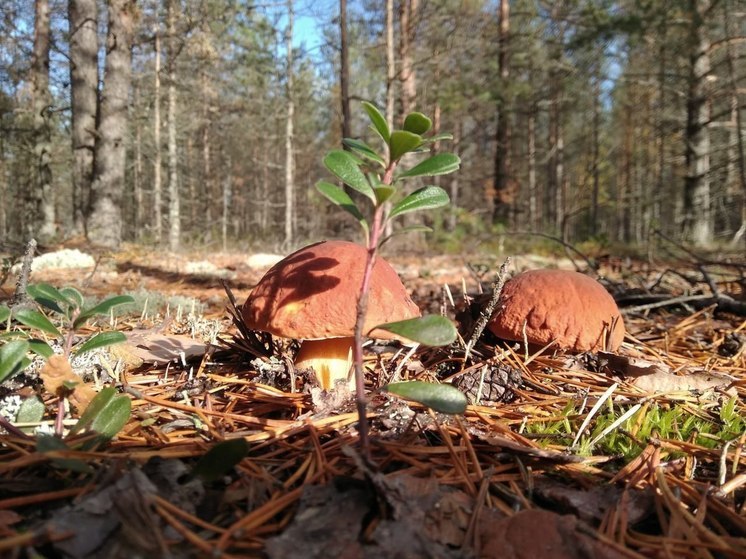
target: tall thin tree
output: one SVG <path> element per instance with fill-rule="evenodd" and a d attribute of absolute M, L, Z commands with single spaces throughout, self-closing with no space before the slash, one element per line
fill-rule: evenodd
<path fill-rule="evenodd" d="M 69 46 L 71 94 L 71 139 L 73 155 L 72 181 L 73 185 L 72 197 L 73 213 L 72 231 L 76 234 L 83 234 L 85 229 L 85 214 L 89 201 L 93 170 L 97 106 L 98 102 L 98 10 L 96 0 L 68 0 L 68 17 L 70 33 Z"/>
<path fill-rule="evenodd" d="M 179 250 L 181 233 L 181 214 L 180 210 L 181 196 L 179 187 L 177 141 L 176 134 L 176 60 L 177 52 L 175 22 L 176 18 L 176 12 L 174 4 L 176 0 L 167 0 L 167 10 L 168 62 L 167 111 L 167 127 L 169 198 L 168 203 L 169 231 L 169 250 L 174 251 Z"/>
<path fill-rule="evenodd" d="M 32 201 L 30 209 L 32 217 L 28 223 L 28 234 L 36 236 L 39 240 L 48 241 L 55 235 L 55 203 L 52 189 L 51 144 L 51 108 L 52 101 L 49 89 L 50 53 L 50 12 L 48 0 L 35 0 L 34 44 L 31 68 L 35 167 L 34 172 L 34 184 L 31 191 Z"/>
<path fill-rule="evenodd" d="M 294 241 L 294 179 L 295 164 L 294 155 L 294 129 L 293 124 L 295 108 L 293 90 L 293 26 L 294 12 L 292 0 L 287 1 L 288 20 L 285 34 L 286 48 L 286 119 L 285 142 L 285 203 L 284 244 L 288 249 Z"/>
<path fill-rule="evenodd" d="M 94 176 L 91 187 L 91 204 L 87 219 L 87 236 L 92 243 L 111 248 L 117 248 L 122 242 L 122 205 L 125 173 L 126 139 L 128 119 L 128 105 L 131 74 L 131 54 L 136 4 L 136 0 L 108 0 L 108 13 L 107 44 L 105 63 L 105 78 L 100 106 L 95 151 Z"/>

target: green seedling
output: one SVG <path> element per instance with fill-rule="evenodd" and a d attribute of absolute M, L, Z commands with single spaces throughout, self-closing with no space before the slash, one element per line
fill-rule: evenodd
<path fill-rule="evenodd" d="M 372 130 L 379 136 L 385 147 L 385 152 L 379 152 L 362 140 L 346 138 L 342 141 L 349 151 L 333 150 L 324 157 L 324 165 L 343 184 L 362 195 L 364 202 L 372 206 L 372 217 L 368 219 L 363 211 L 343 187 L 324 181 L 319 182 L 316 186 L 320 193 L 347 212 L 358 222 L 364 231 L 367 255 L 358 304 L 354 338 L 353 354 L 361 444 L 364 454 L 368 456 L 367 424 L 362 357 L 363 326 L 366 317 L 371 274 L 379 249 L 390 238 L 384 236 L 387 223 L 393 219 L 409 213 L 446 206 L 450 202 L 447 194 L 441 187 L 430 185 L 423 186 L 404 196 L 400 194 L 405 183 L 413 179 L 447 174 L 457 170 L 460 164 L 459 156 L 451 153 L 441 153 L 427 157 L 408 169 L 402 165 L 403 158 L 410 153 L 427 154 L 431 145 L 437 141 L 451 139 L 449 134 L 425 136 L 432 126 L 431 119 L 417 111 L 406 116 L 402 129 L 390 130 L 384 117 L 374 105 L 363 101 L 363 107 L 371 123 Z M 453 342 L 457 335 L 453 325 L 446 317 L 431 316 L 378 326 L 416 342 L 431 345 L 447 345 Z M 433 390 L 447 390 L 452 387 L 434 385 Z M 434 401 L 429 391 L 425 401 Z M 421 226 L 416 226 L 414 230 L 429 230 Z M 413 230 L 405 227 L 399 233 Z"/>

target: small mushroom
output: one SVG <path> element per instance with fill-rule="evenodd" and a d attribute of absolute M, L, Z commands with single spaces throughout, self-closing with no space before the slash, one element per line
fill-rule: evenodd
<path fill-rule="evenodd" d="M 365 248 L 354 243 L 342 241 L 324 241 L 303 248 L 288 256 L 271 268 L 255 287 L 242 308 L 243 321 L 251 329 L 265 331 L 277 336 L 303 340 L 294 364 L 298 369 L 313 368 L 323 389 L 331 389 L 339 379 L 348 380 L 352 361 L 351 356 L 357 309 L 367 253 Z M 374 329 L 377 325 L 421 316 L 420 310 L 409 297 L 395 270 L 379 256 L 376 260 L 371 278 L 367 312 L 363 333 L 375 338 L 390 339 L 395 336 L 385 331 Z"/>
<path fill-rule="evenodd" d="M 495 314 L 487 327 L 500 339 L 523 342 L 525 338 L 530 345 L 543 346 L 554 341 L 557 348 L 573 352 L 608 350 L 613 351 L 619 348 L 625 335 L 625 327 L 619 310 L 613 298 L 600 283 L 581 273 L 562 270 L 533 270 L 516 275 L 504 285 Z"/>

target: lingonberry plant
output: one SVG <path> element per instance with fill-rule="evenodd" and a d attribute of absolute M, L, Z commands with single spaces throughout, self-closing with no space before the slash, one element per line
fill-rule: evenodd
<path fill-rule="evenodd" d="M 361 226 L 365 234 L 367 255 L 358 304 L 354 336 L 355 340 L 353 352 L 361 445 L 368 455 L 366 406 L 362 360 L 363 327 L 367 310 L 371 274 L 380 247 L 389 238 L 384 236 L 387 222 L 402 215 L 417 211 L 439 208 L 449 203 L 449 197 L 442 188 L 432 185 L 423 186 L 408 194 L 401 195 L 405 183 L 411 179 L 448 174 L 457 170 L 460 165 L 460 158 L 452 153 L 438 153 L 427 157 L 407 169 L 402 163 L 404 158 L 409 153 L 427 154 L 434 142 L 453 138 L 448 134 L 426 135 L 432 127 L 432 121 L 422 113 L 414 112 L 406 116 L 402 129 L 390 130 L 384 117 L 374 105 L 363 101 L 363 107 L 371 122 L 371 128 L 385 144 L 385 153 L 380 153 L 362 140 L 346 138 L 342 141 L 348 150 L 332 150 L 324 158 L 325 167 L 345 185 L 363 195 L 365 201 L 372 205 L 372 219 L 368 220 L 361 209 L 343 187 L 321 180 L 316 186 L 320 193 L 353 216 Z M 450 320 L 441 316 L 426 316 L 419 318 L 376 326 L 413 341 L 432 346 L 448 345 L 456 339 L 456 331 Z M 457 413 L 465 408 L 465 396 L 451 386 L 427 386 L 423 383 L 389 385 L 389 390 L 439 410 Z M 422 226 L 402 228 L 398 233 L 416 230 L 429 230 Z"/>

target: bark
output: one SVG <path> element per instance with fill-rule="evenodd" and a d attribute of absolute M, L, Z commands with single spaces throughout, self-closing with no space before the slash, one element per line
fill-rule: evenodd
<path fill-rule="evenodd" d="M 413 60 L 412 46 L 414 39 L 414 20 L 416 19 L 419 5 L 419 0 L 402 0 L 400 10 L 400 59 L 401 69 L 400 73 L 401 89 L 401 95 L 402 121 L 414 108 L 416 96 L 416 77 Z"/>
<path fill-rule="evenodd" d="M 181 233 L 181 216 L 180 211 L 181 199 L 178 176 L 178 160 L 176 136 L 176 60 L 175 13 L 174 0 L 167 0 L 168 65 L 167 110 L 167 131 L 169 187 L 169 203 L 168 207 L 169 221 L 169 249 L 174 252 L 179 250 Z"/>
<path fill-rule="evenodd" d="M 124 185 L 126 146 L 125 142 L 128 120 L 128 102 L 131 74 L 131 50 L 136 0 L 110 0 L 108 4 L 108 20 L 105 77 L 100 107 L 100 114 L 95 153 L 94 176 L 91 187 L 91 204 L 87 219 L 87 236 L 91 243 L 116 249 L 122 242 L 122 204 Z"/>
<path fill-rule="evenodd" d="M 600 77 L 597 65 L 594 69 L 593 102 L 592 133 L 591 156 L 592 190 L 591 201 L 590 224 L 590 232 L 594 237 L 598 232 L 599 195 L 600 189 L 600 124 L 601 102 Z"/>
<path fill-rule="evenodd" d="M 287 68 L 286 99 L 286 120 L 285 143 L 285 228 L 284 244 L 288 249 L 294 241 L 294 164 L 293 151 L 294 147 L 293 128 L 294 110 L 293 87 L 293 49 L 292 45 L 293 33 L 293 0 L 288 0 L 287 4 L 288 14 L 288 22 L 286 32 L 286 64 Z"/>
<path fill-rule="evenodd" d="M 450 201 L 448 219 L 448 231 L 454 231 L 457 225 L 458 211 L 458 207 L 460 200 L 460 183 L 459 179 L 462 173 L 457 172 L 450 175 L 449 186 L 449 193 Z M 460 147 L 463 131 L 463 123 L 462 119 L 458 119 L 456 125 L 453 135 L 453 151 L 456 155 L 460 155 L 461 145 Z"/>
<path fill-rule="evenodd" d="M 161 137 L 161 115 L 160 111 L 161 85 L 160 73 L 161 69 L 161 46 L 159 12 L 159 0 L 155 0 L 155 19 L 153 31 L 154 35 L 154 101 L 153 124 L 154 143 L 153 164 L 153 204 L 154 212 L 153 216 L 155 239 L 158 244 L 163 241 L 162 191 L 162 160 Z"/>
<path fill-rule="evenodd" d="M 208 224 L 212 223 L 212 213 L 211 204 L 213 187 L 212 186 L 213 180 L 211 166 L 211 146 L 210 123 L 210 101 L 207 74 L 204 70 L 201 76 L 202 102 L 203 100 L 202 111 L 202 173 L 204 188 L 202 202 L 202 206 L 205 213 L 205 222 Z"/>
<path fill-rule="evenodd" d="M 712 241 L 714 230 L 711 196 L 710 161 L 711 145 L 709 127 L 710 116 L 709 89 L 708 82 L 710 74 L 709 42 L 704 17 L 709 5 L 709 0 L 689 0 L 690 20 L 690 66 L 685 147 L 687 174 L 685 182 L 685 235 L 697 246 L 707 245 Z"/>
<path fill-rule="evenodd" d="M 89 204 L 94 159 L 96 120 L 98 100 L 98 37 L 97 33 L 98 13 L 96 0 L 69 0 L 68 15 L 70 34 L 69 42 L 71 98 L 71 139 L 73 155 L 72 181 L 73 187 L 72 197 L 73 213 L 72 231 L 76 234 L 85 234 L 85 214 Z"/>
<path fill-rule="evenodd" d="M 339 6 L 340 12 L 340 89 L 342 116 L 341 127 L 342 139 L 351 137 L 351 121 L 349 91 L 349 48 L 347 34 L 347 4 L 346 0 L 340 0 Z"/>
<path fill-rule="evenodd" d="M 499 0 L 498 63 L 498 70 L 500 78 L 498 87 L 497 120 L 495 139 L 494 172 L 494 186 L 495 198 L 493 219 L 504 221 L 509 218 L 511 206 L 515 204 L 516 196 L 516 185 L 511 176 L 511 157 L 510 148 L 511 134 L 508 109 L 509 99 L 506 91 L 509 86 L 510 72 L 509 45 L 510 21 L 509 0 Z"/>
<path fill-rule="evenodd" d="M 50 16 L 48 0 L 35 0 L 34 40 L 31 70 L 33 114 L 35 174 L 34 186 L 31 195 L 31 218 L 27 234 L 36 236 L 41 242 L 48 242 L 55 234 L 55 206 L 52 185 L 51 154 L 51 126 L 50 119 L 52 102 L 49 87 L 50 33 Z"/>
<path fill-rule="evenodd" d="M 395 61 L 394 26 L 394 0 L 386 0 L 386 92 L 386 100 L 385 115 L 389 130 L 393 129 L 394 117 L 395 89 L 396 72 Z"/>
<path fill-rule="evenodd" d="M 537 109 L 536 104 L 532 102 L 531 108 L 529 110 L 527 126 L 527 137 L 528 147 L 527 151 L 528 161 L 528 176 L 529 212 L 529 222 L 532 230 L 537 231 L 540 229 L 540 220 L 538 204 L 539 200 L 536 176 L 536 129 Z"/>
<path fill-rule="evenodd" d="M 135 136 L 134 155 L 135 159 L 133 173 L 133 191 L 135 207 L 134 210 L 134 237 L 137 241 L 141 238 L 141 234 L 143 222 L 143 192 L 142 185 L 143 169 L 142 146 L 142 126 L 141 119 L 137 118 L 135 125 Z M 133 104 L 135 107 L 139 106 L 140 88 L 137 84 L 133 89 L 134 100 Z"/>

